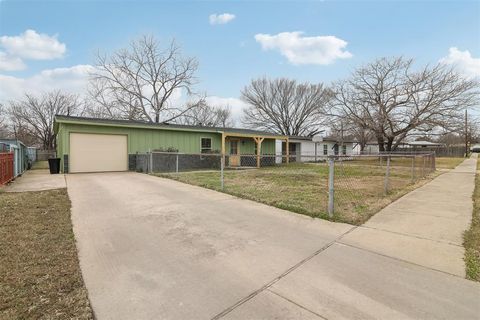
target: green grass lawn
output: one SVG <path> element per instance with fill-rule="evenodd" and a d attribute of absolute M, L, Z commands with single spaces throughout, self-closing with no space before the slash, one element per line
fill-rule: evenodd
<path fill-rule="evenodd" d="M 337 163 L 335 171 L 335 213 L 333 218 L 329 218 L 327 213 L 328 191 L 328 166 L 324 163 L 311 164 L 307 163 L 294 163 L 248 170 L 225 170 L 224 177 L 224 192 L 240 197 L 260 202 L 280 208 L 311 216 L 358 225 L 362 223 L 379 210 L 402 195 L 410 191 L 426 181 L 419 178 L 412 184 L 411 166 L 394 165 L 394 160 L 390 173 L 390 191 L 385 197 L 384 188 L 385 167 L 347 161 L 343 164 Z M 220 191 L 220 175 L 218 171 L 205 171 L 201 172 L 190 172 L 163 174 L 156 175 Z"/>
<path fill-rule="evenodd" d="M 480 167 L 477 162 L 477 172 L 475 180 L 475 190 L 473 196 L 474 207 L 472 215 L 472 221 L 469 230 L 466 231 L 464 235 L 465 256 L 466 270 L 466 275 L 468 279 L 474 280 L 480 282 Z"/>
<path fill-rule="evenodd" d="M 70 217 L 70 202 L 65 188 L 47 191 L 18 193 L 0 192 L 0 319 L 93 319 L 93 314 L 87 298 L 87 292 L 81 275 Z"/>

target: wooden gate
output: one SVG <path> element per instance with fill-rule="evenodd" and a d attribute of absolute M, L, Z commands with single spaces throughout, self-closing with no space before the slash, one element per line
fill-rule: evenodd
<path fill-rule="evenodd" d="M 3 152 L 1 153 L 0 154 L 0 185 L 6 184 L 7 182 L 11 181 L 14 177 L 14 157 L 13 153 L 9 152 L 10 153 Z"/>

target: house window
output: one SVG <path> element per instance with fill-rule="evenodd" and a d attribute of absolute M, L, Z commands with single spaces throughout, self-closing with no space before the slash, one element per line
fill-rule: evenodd
<path fill-rule="evenodd" d="M 348 146 L 344 145 L 342 147 L 342 154 L 345 155 L 346 155 L 347 147 Z"/>
<path fill-rule="evenodd" d="M 210 138 L 201 138 L 201 153 L 211 153 L 212 151 L 212 139 Z"/>
<path fill-rule="evenodd" d="M 329 145 L 325 144 L 323 146 L 323 153 L 324 155 L 328 155 L 328 146 Z"/>

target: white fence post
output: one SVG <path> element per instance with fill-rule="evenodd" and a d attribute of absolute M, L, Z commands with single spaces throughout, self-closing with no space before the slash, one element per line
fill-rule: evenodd
<path fill-rule="evenodd" d="M 389 189 L 389 184 L 390 166 L 390 156 L 387 156 L 386 165 L 386 170 L 384 184 L 384 193 L 385 197 L 388 193 Z"/>
<path fill-rule="evenodd" d="M 411 174 L 411 182 L 414 183 L 415 181 L 415 169 L 416 155 L 413 155 L 412 157 Z"/>
<path fill-rule="evenodd" d="M 221 156 L 220 163 L 221 161 L 220 176 L 220 183 L 221 189 L 223 192 L 224 188 L 224 170 L 225 160 L 225 156 L 223 153 Z"/>
<path fill-rule="evenodd" d="M 149 157 L 148 170 L 149 168 L 148 172 L 150 173 L 153 173 L 153 154 L 149 148 Z"/>
<path fill-rule="evenodd" d="M 176 173 L 180 172 L 179 171 L 179 155 L 177 152 L 176 157 Z"/>
<path fill-rule="evenodd" d="M 425 171 L 426 167 L 425 169 L 426 163 L 426 158 L 425 160 L 426 155 L 424 155 L 422 156 L 423 160 L 422 173 L 423 178 L 427 177 L 426 176 L 426 169 Z"/>
<path fill-rule="evenodd" d="M 328 188 L 329 192 L 328 197 L 328 214 L 330 218 L 332 218 L 334 213 L 334 163 L 334 159 L 333 157 L 329 157 L 329 173 Z"/>

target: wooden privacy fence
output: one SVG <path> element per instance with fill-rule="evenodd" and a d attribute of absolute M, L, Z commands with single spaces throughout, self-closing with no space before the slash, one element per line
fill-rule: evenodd
<path fill-rule="evenodd" d="M 50 158 L 54 158 L 56 155 L 56 151 L 54 150 L 43 150 L 37 149 L 36 152 L 36 161 L 44 161 L 49 159 Z"/>
<path fill-rule="evenodd" d="M 0 154 L 0 185 L 6 184 L 7 182 L 11 181 L 14 177 L 14 154 L 12 153 L 3 152 L 1 153 Z"/>

